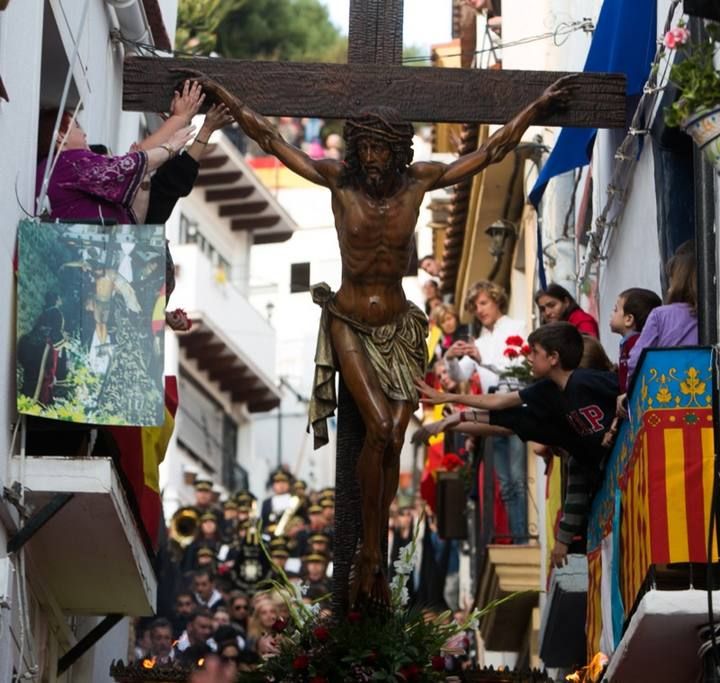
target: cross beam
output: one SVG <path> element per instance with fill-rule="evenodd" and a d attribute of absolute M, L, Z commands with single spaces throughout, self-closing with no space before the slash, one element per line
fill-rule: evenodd
<path fill-rule="evenodd" d="M 345 119 L 376 104 L 395 107 L 409 121 L 505 123 L 542 93 L 545 88 L 565 73 L 559 72 L 434 68 L 414 68 L 367 63 L 349 64 L 290 63 L 197 58 L 189 59 L 161 59 L 150 57 L 130 57 L 125 60 L 123 108 L 132 111 L 164 111 L 185 69 L 198 71 L 214 79 L 239 96 L 249 106 L 263 115 Z M 547 116 L 540 125 L 604 128 L 625 127 L 626 118 L 625 76 L 620 74 L 577 74 L 578 87 L 567 109 Z"/>

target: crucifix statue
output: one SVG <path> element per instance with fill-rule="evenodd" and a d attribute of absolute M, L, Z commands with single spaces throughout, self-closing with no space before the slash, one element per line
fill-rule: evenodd
<path fill-rule="evenodd" d="M 363 601 L 385 604 L 389 601 L 384 559 L 389 506 L 397 490 L 400 452 L 409 418 L 418 403 L 412 380 L 424 374 L 426 322 L 423 313 L 406 300 L 401 284 L 409 261 L 419 209 L 425 192 L 464 180 L 501 159 L 518 144 L 528 125 L 541 124 L 610 127 L 625 125 L 624 77 L 616 75 L 582 74 L 561 78 L 549 72 L 517 72 L 401 67 L 403 0 L 351 0 L 349 65 L 271 63 L 224 60 L 131 58 L 125 63 L 125 108 L 152 111 L 176 84 L 179 72 L 202 72 L 205 92 L 226 104 L 245 133 L 298 174 L 330 190 L 342 261 L 342 282 L 337 294 L 325 287 L 314 288 L 313 297 L 323 308 L 318 345 L 314 393 L 310 416 L 318 445 L 328 439 L 323 423 L 335 408 L 334 372 L 337 366 L 341 376 L 338 447 L 334 608 L 341 610 Z M 412 163 L 412 121 L 478 121 L 506 124 L 477 150 L 450 163 Z M 345 118 L 346 161 L 313 160 L 284 140 L 262 114 Z M 343 417 L 355 410 L 360 417 L 349 440 Z"/>

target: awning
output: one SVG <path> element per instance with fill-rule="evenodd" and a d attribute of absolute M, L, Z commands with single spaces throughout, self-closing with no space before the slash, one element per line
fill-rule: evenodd
<path fill-rule="evenodd" d="M 454 289 L 456 302 L 461 308 L 465 293 L 475 281 L 489 278 L 495 268 L 494 280 L 506 287 L 514 242 L 508 246 L 508 253 L 504 254 L 499 265 L 490 252 L 491 240 L 484 230 L 500 218 L 519 225 L 525 201 L 523 184 L 525 160 L 537 150 L 533 143 L 522 143 L 501 161 L 488 167 L 474 179 L 471 193 L 468 198 L 458 197 L 455 202 L 467 202 L 466 225 L 453 245 L 446 240 L 447 259 L 451 264 L 453 258 L 458 259 L 457 274 Z M 487 126 L 480 138 L 481 145 L 487 135 Z"/>
<path fill-rule="evenodd" d="M 281 400 L 281 393 L 270 378 L 265 375 L 246 355 L 231 342 L 208 320 L 204 320 L 193 315 L 193 326 L 189 332 L 178 335 L 180 347 L 186 358 L 196 362 L 198 370 L 205 372 L 210 380 L 235 403 L 246 403 L 250 413 L 269 411 L 278 406 Z"/>
<path fill-rule="evenodd" d="M 218 216 L 225 222 L 231 231 L 248 231 L 252 234 L 253 244 L 265 244 L 285 241 L 290 238 L 296 228 L 296 224 L 257 177 L 254 171 L 245 160 L 240 152 L 226 136 L 222 135 L 215 144 L 210 145 L 207 154 L 201 158 L 199 172 L 193 193 L 204 192 L 204 201 L 217 207 Z"/>

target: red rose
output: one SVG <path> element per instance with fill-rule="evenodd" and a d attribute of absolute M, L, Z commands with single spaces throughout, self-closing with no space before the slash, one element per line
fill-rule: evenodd
<path fill-rule="evenodd" d="M 298 671 L 305 670 L 308 668 L 310 661 L 309 657 L 306 655 L 299 655 L 293 660 L 292 665 L 293 669 Z"/>
<path fill-rule="evenodd" d="M 402 680 L 409 682 L 419 681 L 422 671 L 421 667 L 414 663 L 412 663 L 400 669 L 399 674 Z"/>
<path fill-rule="evenodd" d="M 286 620 L 282 618 L 278 618 L 272 625 L 272 630 L 277 633 L 281 633 L 287 628 L 288 624 Z"/>
<path fill-rule="evenodd" d="M 528 344 L 524 344 L 521 348 L 521 352 L 524 356 L 528 356 L 530 353 L 531 349 L 529 345 Z"/>
<path fill-rule="evenodd" d="M 438 671 L 445 671 L 445 660 L 443 656 L 439 655 L 436 655 L 431 658 L 431 666 L 433 670 Z"/>
<path fill-rule="evenodd" d="M 318 641 L 322 643 L 326 642 L 330 637 L 330 631 L 326 627 L 322 626 L 318 626 L 313 630 L 313 634 Z"/>
<path fill-rule="evenodd" d="M 464 462 L 461 458 L 454 454 L 450 453 L 443 456 L 441 463 L 441 468 L 451 472 L 463 466 Z"/>
<path fill-rule="evenodd" d="M 350 623 L 355 624 L 360 622 L 362 618 L 362 614 L 360 612 L 356 611 L 352 611 L 347 614 L 347 619 Z"/>
<path fill-rule="evenodd" d="M 507 338 L 505 343 L 509 346 L 515 346 L 520 347 L 525 343 L 522 337 L 518 335 L 514 335 Z"/>
<path fill-rule="evenodd" d="M 519 353 L 516 349 L 512 347 L 509 347 L 504 350 L 504 356 L 510 359 L 518 358 L 519 354 Z"/>

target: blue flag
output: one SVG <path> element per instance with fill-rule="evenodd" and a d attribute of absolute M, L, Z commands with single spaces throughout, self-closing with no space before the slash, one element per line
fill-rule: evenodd
<path fill-rule="evenodd" d="M 649 75 L 656 50 L 657 30 L 656 0 L 604 0 L 583 72 L 607 72 L 624 73 L 627 77 L 627 96 L 639 95 Z M 563 128 L 550 155 L 529 195 L 530 202 L 537 208 L 550 179 L 565 172 L 586 165 L 589 160 L 597 129 L 585 128 Z"/>

